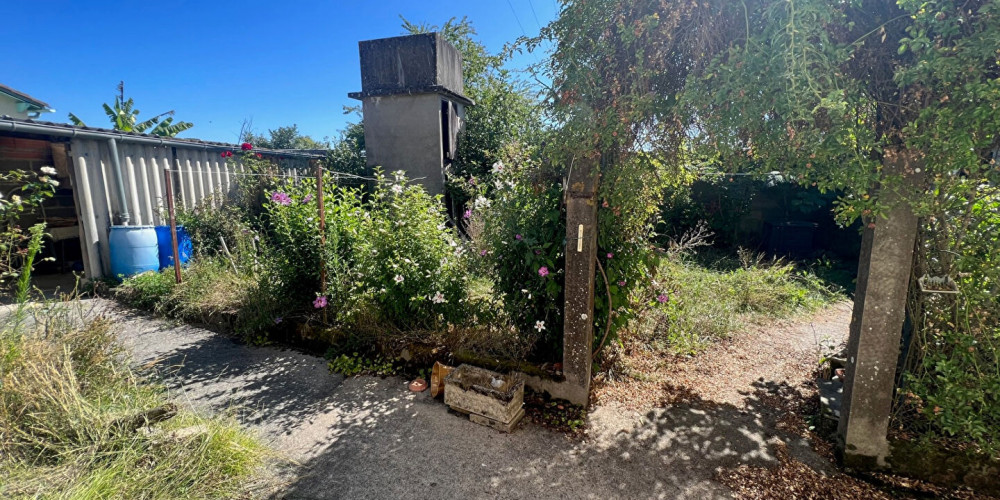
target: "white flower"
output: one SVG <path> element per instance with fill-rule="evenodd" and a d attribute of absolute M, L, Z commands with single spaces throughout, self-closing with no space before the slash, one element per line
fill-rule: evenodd
<path fill-rule="evenodd" d="M 393 193 L 398 195 L 403 193 L 403 186 L 398 184 L 393 184 L 391 188 L 390 188 Z"/>
<path fill-rule="evenodd" d="M 403 282 L 404 281 L 404 277 L 402 275 L 398 274 L 394 277 L 394 281 L 398 284 Z"/>
<path fill-rule="evenodd" d="M 44 174 L 52 176 L 58 175 L 56 169 L 50 166 L 44 166 L 40 168 L 40 171 Z"/>
<path fill-rule="evenodd" d="M 444 296 L 440 291 L 438 291 L 431 297 L 431 301 L 436 304 L 446 303 L 447 301 Z"/>
<path fill-rule="evenodd" d="M 492 165 L 492 168 L 494 172 L 498 172 L 502 171 L 504 166 L 502 162 L 498 161 Z"/>
<path fill-rule="evenodd" d="M 581 314 L 581 318 L 582 320 L 586 320 L 588 319 L 588 315 L 586 314 Z"/>
<path fill-rule="evenodd" d="M 486 198 L 482 196 L 478 196 L 475 200 L 473 205 L 476 210 L 489 207 L 491 202 Z"/>
<path fill-rule="evenodd" d="M 51 179 L 47 181 L 47 182 L 54 187 L 55 187 L 59 186 L 60 182 L 54 179 Z"/>
<path fill-rule="evenodd" d="M 536 321 L 535 325 L 535 329 L 539 332 L 540 332 L 546 329 L 544 321 Z"/>
<path fill-rule="evenodd" d="M 21 203 L 21 197 L 18 195 L 11 195 L 10 199 L 13 204 L 20 205 Z"/>

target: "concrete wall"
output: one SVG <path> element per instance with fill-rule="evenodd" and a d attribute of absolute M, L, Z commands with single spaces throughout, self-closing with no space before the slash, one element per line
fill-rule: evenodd
<path fill-rule="evenodd" d="M 363 98 L 367 163 L 370 167 L 381 166 L 387 173 L 403 169 L 411 179 L 419 179 L 430 194 L 444 194 L 443 158 L 441 128 L 441 96 L 437 94 L 422 94 Z"/>
<path fill-rule="evenodd" d="M 463 94 L 462 65 L 461 54 L 438 33 L 423 34 L 386 38 L 359 42 L 360 63 L 362 70 L 362 93 L 382 95 L 424 91 L 430 87 L 440 86 L 459 94 Z"/>
<path fill-rule="evenodd" d="M 0 116 L 7 115 L 14 118 L 25 119 L 29 118 L 28 112 L 18 112 L 18 105 L 19 101 L 5 94 L 0 94 Z"/>

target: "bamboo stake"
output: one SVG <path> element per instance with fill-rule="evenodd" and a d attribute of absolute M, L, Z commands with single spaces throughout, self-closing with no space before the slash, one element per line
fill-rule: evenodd
<path fill-rule="evenodd" d="M 323 179 L 322 166 L 320 162 L 314 161 L 316 173 L 318 214 L 320 237 L 321 246 L 320 253 L 320 292 L 325 294 L 326 282 L 325 249 L 326 238 L 325 231 L 325 221 L 324 198 Z M 323 323 L 327 324 L 327 310 L 324 306 L 323 311 Z"/>
<path fill-rule="evenodd" d="M 178 284 L 182 282 L 181 271 L 181 266 L 176 226 L 175 209 L 172 184 L 172 180 L 169 165 L 164 169 L 165 181 L 165 185 L 168 208 L 169 219 L 171 231 L 172 248 L 175 274 L 175 279 Z"/>

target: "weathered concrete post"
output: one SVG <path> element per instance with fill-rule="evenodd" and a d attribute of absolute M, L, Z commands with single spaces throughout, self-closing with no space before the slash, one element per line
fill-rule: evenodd
<path fill-rule="evenodd" d="M 597 208 L 598 164 L 596 158 L 585 158 L 574 162 L 569 177 L 566 213 L 567 225 L 564 291 L 565 295 L 564 314 L 564 343 L 563 370 L 565 377 L 563 397 L 573 403 L 583 405 L 588 403 L 592 364 L 595 272 L 597 245 Z"/>
<path fill-rule="evenodd" d="M 870 227 L 864 228 L 848 349 L 848 361 L 838 433 L 843 461 L 846 466 L 870 469 L 884 466 L 888 451 L 887 432 L 894 392 L 894 384 L 915 242 L 919 220 L 905 200 L 912 195 L 920 175 L 918 158 L 913 152 L 902 150 L 888 150 L 883 163 L 884 174 L 904 177 L 903 185 L 883 189 L 881 195 L 882 203 L 891 208 Z"/>

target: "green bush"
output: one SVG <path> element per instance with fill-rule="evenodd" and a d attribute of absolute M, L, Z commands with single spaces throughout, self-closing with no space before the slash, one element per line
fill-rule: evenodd
<path fill-rule="evenodd" d="M 920 274 L 955 277 L 960 292 L 958 296 L 914 293 L 910 305 L 915 330 L 907 361 L 902 393 L 896 414 L 903 426 L 927 437 L 972 442 L 993 455 L 1000 453 L 1000 301 L 997 297 L 1000 288 L 1000 189 L 983 185 L 975 202 L 967 205 L 957 204 L 940 215 L 926 219 L 923 231 L 925 245 L 919 253 L 917 266 Z"/>
<path fill-rule="evenodd" d="M 465 270 L 466 248 L 447 225 L 447 218 L 439 198 L 431 197 L 420 186 L 409 185 L 401 172 L 396 172 L 391 181 L 380 174 L 374 192 L 365 205 L 365 211 L 360 221 L 355 250 L 355 267 L 350 272 L 358 284 L 350 291 L 351 301 L 356 307 L 374 306 L 379 318 L 394 326 L 404 329 L 438 328 L 465 320 L 467 277 Z"/>
<path fill-rule="evenodd" d="M 716 261 L 712 267 L 706 267 L 692 258 L 664 258 L 659 267 L 656 282 L 657 295 L 647 298 L 648 309 L 634 324 L 639 339 L 659 350 L 680 353 L 694 353 L 710 342 L 730 336 L 748 325 L 768 319 L 787 317 L 798 313 L 812 311 L 842 296 L 828 289 L 815 275 L 796 270 L 793 265 L 776 261 L 766 261 L 741 251 L 741 258 Z"/>
<path fill-rule="evenodd" d="M 541 169 L 528 153 L 512 149 L 506 154 L 506 162 L 494 165 L 495 183 L 492 200 L 478 199 L 466 214 L 467 221 L 474 238 L 473 259 L 480 261 L 475 267 L 492 281 L 492 291 L 503 308 L 507 319 L 515 328 L 515 333 L 522 341 L 537 342 L 534 355 L 541 358 L 558 359 L 562 351 L 563 309 L 563 284 L 565 260 L 565 220 L 561 206 L 562 190 L 560 177 Z"/>

